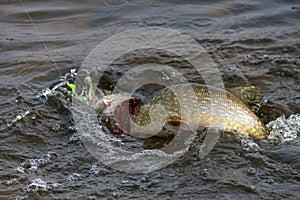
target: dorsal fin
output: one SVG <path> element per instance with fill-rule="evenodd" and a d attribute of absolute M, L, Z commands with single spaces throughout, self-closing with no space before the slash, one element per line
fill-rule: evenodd
<path fill-rule="evenodd" d="M 259 109 L 261 105 L 262 99 L 262 92 L 257 88 L 253 86 L 238 86 L 240 87 L 228 88 L 227 90 L 234 95 L 244 102 L 252 111 L 256 113 Z"/>

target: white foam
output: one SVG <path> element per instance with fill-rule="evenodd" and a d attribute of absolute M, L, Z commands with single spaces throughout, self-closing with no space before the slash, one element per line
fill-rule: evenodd
<path fill-rule="evenodd" d="M 269 130 L 270 128 L 270 134 L 268 138 L 271 140 L 274 140 L 280 143 L 283 143 L 288 141 L 292 141 L 296 139 L 300 134 L 300 114 L 294 114 L 287 118 L 284 116 L 282 116 L 273 121 L 269 122 L 266 126 Z"/>
<path fill-rule="evenodd" d="M 69 181 L 74 181 L 78 180 L 81 176 L 81 174 L 75 173 L 72 174 L 67 177 L 68 182 Z"/>
<path fill-rule="evenodd" d="M 33 180 L 24 188 L 25 193 L 26 192 L 33 192 L 33 193 L 41 191 L 46 191 L 50 190 L 59 186 L 60 184 L 53 182 L 48 182 L 41 180 L 43 179 L 37 178 Z"/>

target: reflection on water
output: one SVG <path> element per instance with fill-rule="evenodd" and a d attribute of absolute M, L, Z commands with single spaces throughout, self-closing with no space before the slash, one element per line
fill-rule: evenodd
<path fill-rule="evenodd" d="M 288 118 L 293 114 L 300 113 L 300 85 L 299 30 L 300 6 L 297 1 L 272 0 L 258 1 L 173 1 L 134 0 L 120 1 L 60 1 L 42 2 L 30 0 L 23 2 L 24 6 L 18 1 L 1 1 L 0 73 L 1 137 L 0 177 L 1 181 L 1 199 L 70 199 L 75 197 L 79 199 L 125 198 L 166 199 L 172 198 L 229 199 L 297 199 L 299 192 L 300 161 L 299 154 L 299 130 L 295 129 L 299 121 L 299 114 Z M 173 29 L 189 35 L 197 40 L 208 52 L 220 69 L 226 87 L 245 85 L 253 85 L 261 89 L 264 95 L 265 101 L 258 115 L 264 122 L 284 136 L 292 140 L 280 143 L 257 142 L 259 149 L 246 143 L 241 143 L 230 137 L 222 138 L 205 160 L 199 160 L 197 153 L 200 147 L 197 138 L 183 157 L 166 168 L 146 174 L 132 175 L 112 169 L 97 161 L 85 148 L 75 130 L 71 113 L 66 106 L 67 101 L 63 98 L 68 92 L 66 88 L 42 91 L 47 87 L 51 89 L 64 80 L 63 75 L 78 67 L 92 49 L 102 41 L 119 32 L 133 28 L 155 26 Z M 168 64 L 178 70 L 191 82 L 201 82 L 201 79 L 194 69 L 170 56 L 155 55 L 151 59 L 144 54 L 126 55 L 112 66 L 103 81 L 109 87 L 118 80 L 121 74 L 134 66 L 160 60 L 162 64 Z M 126 145 L 131 148 L 140 147 L 141 143 L 125 138 L 117 138 L 116 145 Z"/>

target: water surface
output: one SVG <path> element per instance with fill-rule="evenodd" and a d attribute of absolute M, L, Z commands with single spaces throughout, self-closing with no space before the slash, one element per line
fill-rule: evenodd
<path fill-rule="evenodd" d="M 262 150 L 253 152 L 243 149 L 240 143 L 231 138 L 220 140 L 205 160 L 200 161 L 197 153 L 200 146 L 196 142 L 185 156 L 167 167 L 150 173 L 133 175 L 111 169 L 95 159 L 80 142 L 73 127 L 71 113 L 62 103 L 60 97 L 52 97 L 46 100 L 35 96 L 45 88 L 58 82 L 62 76 L 74 68 L 78 68 L 89 52 L 101 42 L 117 33 L 134 28 L 155 26 L 177 30 L 194 38 L 204 47 L 218 65 L 226 87 L 245 85 L 253 85 L 261 89 L 266 100 L 259 115 L 266 124 L 282 115 L 288 116 L 300 112 L 300 5 L 298 1 L 273 0 L 255 1 L 169 1 L 134 0 L 122 1 L 57 1 L 45 2 L 30 0 L 26 1 L 2 1 L 0 9 L 1 16 L 0 47 L 1 118 L 0 129 L 1 134 L 0 161 L 0 199 L 125 199 L 133 198 L 154 199 L 173 199 L 186 198 L 209 199 L 297 199 L 300 195 L 300 177 L 299 138 L 288 143 L 273 145 L 262 143 Z M 116 64 L 108 75 L 106 82 L 108 88 L 125 70 L 141 63 L 145 63 L 154 58 L 145 58 L 142 53 L 138 59 L 127 57 L 129 61 L 125 64 Z M 199 82 L 200 78 L 192 68 L 188 68 L 182 64 L 173 64 L 192 82 Z M 17 115 L 25 113 L 31 111 L 25 117 L 7 126 Z M 166 57 L 162 64 L 171 62 L 172 58 Z"/>

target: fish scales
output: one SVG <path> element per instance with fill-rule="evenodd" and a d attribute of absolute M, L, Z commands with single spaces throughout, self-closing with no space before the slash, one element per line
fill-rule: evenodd
<path fill-rule="evenodd" d="M 268 132 L 264 125 L 261 121 L 244 102 L 232 94 L 225 90 L 219 89 L 214 87 L 196 84 L 185 84 L 183 85 L 177 85 L 161 90 L 148 98 L 136 114 L 134 118 L 134 121 L 141 125 L 146 125 L 150 123 L 149 110 L 154 105 L 159 104 L 163 106 L 165 110 L 166 119 L 179 119 L 183 122 L 194 128 L 213 127 L 226 131 L 237 131 L 241 134 L 255 138 L 261 139 L 266 138 Z M 154 116 L 161 119 L 162 112 L 157 112 Z"/>

